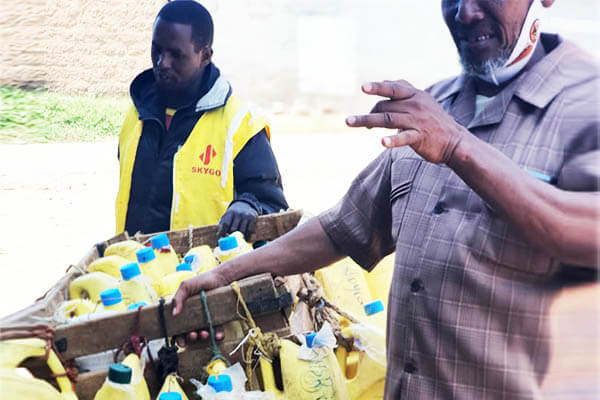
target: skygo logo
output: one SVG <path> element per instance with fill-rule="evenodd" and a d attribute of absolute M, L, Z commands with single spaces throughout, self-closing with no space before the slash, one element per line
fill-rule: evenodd
<path fill-rule="evenodd" d="M 209 144 L 204 151 L 199 157 L 202 162 L 205 166 L 208 166 L 212 160 L 216 157 L 217 154 L 214 148 Z M 206 175 L 217 176 L 221 176 L 221 170 L 217 169 L 199 166 L 192 166 L 192 173 L 196 173 Z"/>
<path fill-rule="evenodd" d="M 202 162 L 203 160 L 204 165 L 208 165 L 210 162 L 216 155 L 217 154 L 213 147 L 209 144 L 206 148 L 205 152 L 202 153 L 199 157 Z"/>

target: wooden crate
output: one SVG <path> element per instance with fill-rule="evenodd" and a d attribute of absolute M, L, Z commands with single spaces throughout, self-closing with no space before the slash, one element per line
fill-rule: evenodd
<path fill-rule="evenodd" d="M 63 359 L 68 360 L 121 347 L 133 332 L 138 312 L 128 311 L 118 315 L 57 327 L 54 337 L 54 344 Z M 108 245 L 127 239 L 133 239 L 143 243 L 155 234 L 129 237 L 124 233 L 94 245 L 76 265 L 69 266 L 65 275 L 42 297 L 32 305 L 0 320 L 0 330 L 38 325 L 42 323 L 51 323 L 54 312 L 61 302 L 68 299 L 68 288 L 71 281 L 87 271 L 88 265 L 101 256 Z M 238 281 L 241 291 L 252 312 L 258 326 L 264 331 L 276 332 L 280 336 L 287 336 L 291 332 L 288 324 L 290 295 L 286 286 L 274 281 L 270 274 L 262 274 Z M 165 305 L 165 321 L 170 336 L 208 327 L 200 296 L 194 296 L 187 300 L 183 315 L 172 317 L 170 302 Z M 255 231 L 249 241 L 272 240 L 294 228 L 302 216 L 301 209 L 258 217 Z M 239 319 L 237 296 L 229 286 L 207 292 L 207 301 L 213 324 L 220 325 Z M 212 247 L 217 246 L 216 225 L 186 230 L 167 232 L 172 246 L 178 254 L 184 254 L 192 247 L 206 244 Z M 185 379 L 200 376 L 200 368 L 207 363 L 212 356 L 209 343 L 203 342 L 189 346 L 179 355 L 179 374 Z M 159 320 L 158 305 L 142 308 L 139 314 L 138 334 L 149 340 L 163 338 Z M 104 381 L 107 370 L 80 373 L 75 386 L 79 398 L 83 400 L 92 399 Z M 223 354 L 228 354 L 239 342 L 241 338 L 226 338 L 220 345 Z M 160 386 L 152 372 L 146 376 L 152 394 L 156 394 Z M 44 376 L 41 364 L 34 363 L 26 365 L 37 376 Z"/>

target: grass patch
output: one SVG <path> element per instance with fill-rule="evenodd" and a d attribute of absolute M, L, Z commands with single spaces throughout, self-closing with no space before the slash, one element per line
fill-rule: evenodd
<path fill-rule="evenodd" d="M 129 102 L 127 96 L 113 97 L 105 97 L 86 95 L 64 95 L 44 90 L 27 90 L 6 86 L 0 86 L 0 143 L 38 143 L 62 141 L 93 141 L 118 136 Z"/>

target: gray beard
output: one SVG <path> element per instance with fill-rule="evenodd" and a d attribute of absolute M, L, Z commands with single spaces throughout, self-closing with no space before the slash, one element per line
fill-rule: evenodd
<path fill-rule="evenodd" d="M 496 58 L 487 60 L 479 63 L 474 63 L 470 62 L 460 55 L 460 62 L 463 68 L 463 72 L 468 76 L 484 78 L 487 77 L 494 77 L 497 71 L 503 67 L 510 57 L 511 51 L 507 50 L 503 50 Z"/>

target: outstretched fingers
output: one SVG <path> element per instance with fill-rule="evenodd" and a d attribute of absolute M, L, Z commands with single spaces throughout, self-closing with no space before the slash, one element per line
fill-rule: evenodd
<path fill-rule="evenodd" d="M 419 131 L 410 129 L 410 130 L 399 131 L 397 134 L 389 136 L 382 138 L 382 145 L 388 148 L 398 147 L 415 144 L 421 139 L 421 134 Z"/>
<path fill-rule="evenodd" d="M 409 83 L 403 80 L 397 81 L 370 82 L 362 85 L 362 89 L 365 94 L 376 95 L 389 98 L 393 100 L 404 100 L 413 97 L 418 91 Z"/>

